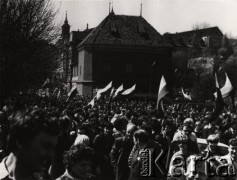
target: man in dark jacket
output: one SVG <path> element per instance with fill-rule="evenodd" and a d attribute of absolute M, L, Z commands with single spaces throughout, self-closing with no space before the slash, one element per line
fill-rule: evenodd
<path fill-rule="evenodd" d="M 114 138 L 112 134 L 113 132 L 113 125 L 111 124 L 106 124 L 108 125 L 104 125 L 104 131 L 97 135 L 96 136 L 93 142 L 93 146 L 95 151 L 95 158 L 96 162 L 95 166 L 99 168 L 99 172 L 97 175 L 97 179 L 105 180 L 109 180 L 114 179 L 113 177 L 114 175 L 112 167 L 110 161 L 109 154 L 114 143 Z"/>
<path fill-rule="evenodd" d="M 137 129 L 135 125 L 133 124 L 129 124 L 127 125 L 126 136 L 122 137 L 116 138 L 114 144 L 110 153 L 111 163 L 113 165 L 115 172 L 116 180 L 127 180 L 129 176 L 129 172 L 130 172 L 128 165 L 128 158 L 131 151 L 133 147 L 133 135 L 134 133 Z"/>
<path fill-rule="evenodd" d="M 165 176 L 161 174 L 160 170 L 156 167 L 155 162 L 156 159 L 161 151 L 160 146 L 155 147 L 155 144 L 150 142 L 149 139 L 149 134 L 146 130 L 142 129 L 138 130 L 134 133 L 134 143 L 137 148 L 136 149 L 132 154 L 131 167 L 130 173 L 129 180 L 144 180 L 142 179 L 150 180 L 161 179 L 165 179 Z"/>

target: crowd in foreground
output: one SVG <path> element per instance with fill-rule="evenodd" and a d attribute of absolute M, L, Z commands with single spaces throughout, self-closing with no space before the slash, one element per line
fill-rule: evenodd
<path fill-rule="evenodd" d="M 131 98 L 112 101 L 104 99 L 96 102 L 93 108 L 88 103 L 91 99 L 84 96 L 79 96 L 75 97 L 68 102 L 34 96 L 21 97 L 7 101 L 0 112 L 0 179 L 32 179 L 85 180 L 93 179 L 100 180 L 114 180 L 171 179 L 175 178 L 174 166 L 181 161 L 175 157 L 181 157 L 186 160 L 191 155 L 198 155 L 202 157 L 228 156 L 232 160 L 224 163 L 228 163 L 237 164 L 237 140 L 236 136 L 237 128 L 237 115 L 233 113 L 227 108 L 223 109 L 222 113 L 214 120 L 211 115 L 214 109 L 213 105 L 177 104 L 168 104 L 164 106 L 165 111 L 162 117 L 156 112 L 156 101 L 138 98 Z M 149 156 L 153 162 L 159 155 L 163 154 L 160 164 L 162 164 L 162 168 L 158 168 L 154 163 L 150 163 L 149 173 L 144 173 L 142 167 L 143 163 L 142 158 L 146 150 L 149 150 Z M 198 138 L 202 138 L 207 140 L 207 148 L 200 152 L 198 145 Z M 229 152 L 225 152 L 221 151 L 218 145 L 219 142 L 229 145 Z M 183 175 L 177 179 L 187 178 Z M 234 176 L 229 176 L 226 178 L 234 178 Z"/>

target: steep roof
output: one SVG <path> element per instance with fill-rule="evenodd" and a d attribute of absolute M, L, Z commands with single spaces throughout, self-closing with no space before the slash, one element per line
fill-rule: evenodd
<path fill-rule="evenodd" d="M 202 38 L 203 37 L 213 35 L 214 33 L 218 33 L 219 35 L 224 36 L 218 27 L 211 27 L 209 28 L 200 29 L 188 31 L 177 33 L 172 34 L 170 33 L 166 33 L 163 35 L 164 37 L 171 45 L 176 46 L 198 46 L 202 47 L 205 46 L 203 41 Z"/>
<path fill-rule="evenodd" d="M 208 36 L 212 34 L 212 33 L 216 31 L 220 33 L 222 35 L 223 35 L 219 28 L 216 26 L 215 27 L 211 27 L 207 28 L 199 29 L 189 31 L 179 32 L 181 33 L 176 33 L 176 35 L 179 35 L 189 37 L 193 36 L 194 33 L 195 35 L 195 33 L 202 37 L 204 36 Z"/>
<path fill-rule="evenodd" d="M 116 15 L 111 13 L 80 43 L 78 47 L 85 46 L 91 46 L 95 47 L 98 46 L 109 46 L 124 47 L 128 46 L 133 47 L 146 47 L 144 48 L 151 47 L 155 48 L 158 47 L 169 47 L 169 45 L 159 32 L 156 31 L 144 18 L 140 16 L 136 16 Z"/>
<path fill-rule="evenodd" d="M 85 37 L 90 33 L 91 33 L 91 31 L 95 28 L 90 28 L 92 29 L 86 29 L 83 31 L 78 31 L 80 30 L 76 31 L 72 31 L 71 34 L 70 42 L 71 41 L 78 43 L 82 42 Z"/>

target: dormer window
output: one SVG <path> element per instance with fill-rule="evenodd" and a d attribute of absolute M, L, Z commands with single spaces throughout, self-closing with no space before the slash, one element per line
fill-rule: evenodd
<path fill-rule="evenodd" d="M 120 38 L 120 35 L 117 28 L 115 23 L 113 22 L 111 22 L 110 25 L 110 31 L 112 35 L 113 36 L 117 38 Z"/>
<path fill-rule="evenodd" d="M 138 31 L 139 33 L 144 39 L 149 40 L 150 39 L 149 36 L 144 27 L 142 24 L 138 24 Z"/>
<path fill-rule="evenodd" d="M 207 47 L 209 47 L 209 37 L 207 36 L 203 37 L 202 38 L 202 39 Z"/>

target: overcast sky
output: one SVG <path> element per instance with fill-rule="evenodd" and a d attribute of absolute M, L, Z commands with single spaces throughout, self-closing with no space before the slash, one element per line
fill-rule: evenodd
<path fill-rule="evenodd" d="M 217 26 L 221 29 L 223 33 L 231 34 L 232 36 L 237 37 L 237 0 L 142 0 L 143 7 L 142 10 L 142 16 L 161 34 L 168 32 L 173 33 L 191 30 L 193 25 L 197 23 L 207 23 L 211 26 Z M 96 27 L 109 13 L 109 4 L 112 0 L 53 0 L 55 4 L 55 8 L 59 8 L 59 13 L 57 17 L 57 23 L 64 22 L 66 10 L 67 11 L 69 24 L 71 25 L 71 30 L 85 30 L 87 22 L 90 28 Z M 131 15 L 140 16 L 140 8 L 141 0 L 113 0 L 113 6 L 115 14 L 122 15 Z"/>

